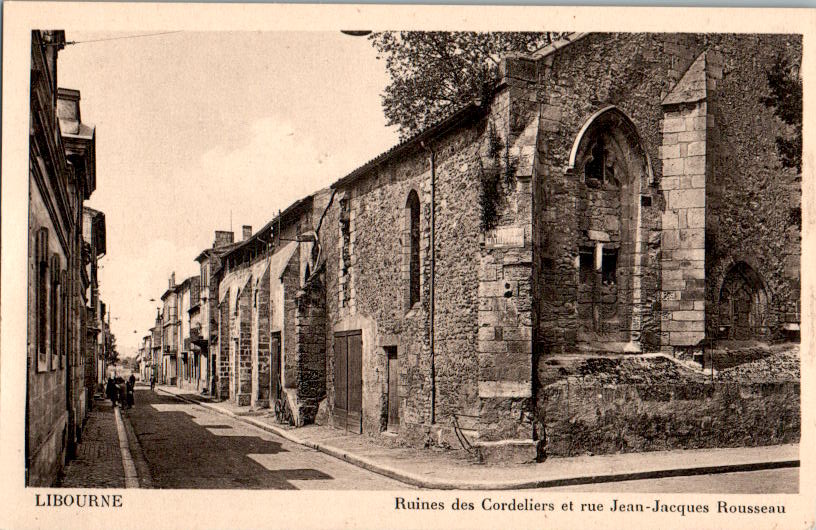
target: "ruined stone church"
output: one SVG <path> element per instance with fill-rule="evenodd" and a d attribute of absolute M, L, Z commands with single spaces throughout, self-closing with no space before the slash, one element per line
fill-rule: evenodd
<path fill-rule="evenodd" d="M 296 206 L 223 257 L 220 326 L 241 326 L 222 330 L 217 353 L 225 398 L 277 407 L 295 424 L 317 422 L 380 438 L 385 443 L 466 447 L 487 460 L 531 460 L 545 455 L 747 443 L 749 430 L 758 444 L 798 439 L 799 380 L 761 387 L 715 379 L 715 369 L 705 372 L 705 353 L 722 341 L 768 343 L 797 336 L 800 318 L 801 176 L 782 165 L 776 137 L 790 133 L 768 104 L 768 73 L 776 62 L 801 63 L 801 36 L 783 35 L 609 34 L 574 34 L 531 55 L 507 57 L 502 64 L 502 78 L 488 98 L 466 104 Z M 737 416 L 722 404 L 738 399 Z M 766 428 L 768 410 L 776 416 Z"/>

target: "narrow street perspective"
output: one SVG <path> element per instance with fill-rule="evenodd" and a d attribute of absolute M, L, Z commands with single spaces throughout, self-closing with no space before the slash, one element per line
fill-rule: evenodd
<path fill-rule="evenodd" d="M 64 469 L 57 482 L 58 487 L 216 489 L 390 490 L 427 489 L 497 490 L 522 488 L 561 491 L 591 491 L 753 493 L 765 492 L 794 493 L 798 487 L 798 445 L 779 446 L 760 449 L 721 449 L 591 457 L 562 458 L 539 465 L 496 466 L 482 464 L 465 451 L 430 452 L 411 448 L 386 448 L 351 435 L 339 435 L 335 429 L 315 426 L 281 432 L 267 413 L 242 414 L 239 408 L 216 404 L 204 397 L 167 386 L 159 386 L 152 390 L 146 385 L 137 385 L 134 407 L 122 410 L 99 398 L 87 424 L 77 455 Z M 126 468 L 134 469 L 128 481 Z"/>
<path fill-rule="evenodd" d="M 389 490 L 408 489 L 412 487 L 294 443 L 280 437 L 161 391 L 151 391 L 147 386 L 138 386 L 135 395 L 135 406 L 120 413 L 126 429 L 131 428 L 137 442 L 128 440 L 139 474 L 139 483 L 154 488 L 212 489 L 312 489 Z M 125 478 L 114 410 L 109 401 L 98 401 L 86 427 L 85 436 L 79 446 L 77 457 L 66 466 L 57 483 L 59 487 L 102 488 L 125 488 Z"/>
<path fill-rule="evenodd" d="M 275 435 L 162 392 L 138 390 L 135 397 L 141 405 L 127 412 L 127 416 L 144 451 L 155 488 L 174 488 L 323 489 L 406 489 L 406 485 L 290 442 Z"/>

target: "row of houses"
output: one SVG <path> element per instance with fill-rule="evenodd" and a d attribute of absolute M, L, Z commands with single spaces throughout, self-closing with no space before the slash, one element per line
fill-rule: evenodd
<path fill-rule="evenodd" d="M 57 87 L 57 55 L 66 44 L 64 31 L 33 31 L 31 46 L 31 92 L 30 96 L 29 175 L 27 357 L 25 465 L 27 485 L 46 486 L 53 484 L 66 460 L 71 458 L 82 435 L 82 428 L 93 403 L 93 397 L 105 373 L 110 337 L 105 305 L 99 297 L 98 260 L 106 254 L 106 226 L 104 213 L 83 205 L 96 188 L 95 149 L 95 130 L 81 119 L 79 91 Z"/>
<path fill-rule="evenodd" d="M 800 323 L 800 174 L 781 163 L 776 139 L 787 132 L 768 102 L 768 72 L 777 64 L 800 64 L 801 37 L 782 35 L 576 34 L 532 54 L 504 58 L 499 82 L 487 97 L 464 105 L 325 188 L 292 204 L 255 232 L 245 226 L 240 242 L 229 232 L 216 232 L 213 245 L 197 257 L 201 274 L 177 284 L 172 275 L 154 326 L 143 340 L 144 377 L 199 390 L 241 406 L 273 410 L 280 421 L 299 426 L 316 422 L 392 443 L 473 447 L 485 459 L 524 461 L 569 452 L 580 436 L 624 430 L 624 415 L 602 414 L 609 403 L 653 399 L 653 383 L 677 360 L 698 358 L 702 349 L 723 341 L 771 342 L 795 335 Z M 704 427 L 678 438 L 671 434 L 672 417 L 711 418 L 704 392 L 696 397 L 666 398 L 658 411 L 668 429 L 643 436 L 663 436 L 662 446 L 709 445 L 723 441 Z M 605 372 L 617 385 L 611 398 L 607 388 L 575 394 L 575 381 Z M 624 359 L 638 358 L 637 372 L 627 384 L 615 367 Z M 798 396 L 782 400 L 798 411 Z"/>

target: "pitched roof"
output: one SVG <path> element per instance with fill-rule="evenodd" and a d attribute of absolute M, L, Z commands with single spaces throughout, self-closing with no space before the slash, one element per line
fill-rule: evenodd
<path fill-rule="evenodd" d="M 474 115 L 478 112 L 484 112 L 485 108 L 480 100 L 472 100 L 466 103 L 453 108 L 443 115 L 436 121 L 424 129 L 407 138 L 379 155 L 371 159 L 331 185 L 333 189 L 342 187 L 356 180 L 374 167 L 388 161 L 420 144 L 424 141 L 443 133 L 466 118 Z"/>
<path fill-rule="evenodd" d="M 342 187 L 356 180 L 371 169 L 394 158 L 398 155 L 402 154 L 424 141 L 442 134 L 465 119 L 474 115 L 479 112 L 486 112 L 488 106 L 478 98 L 453 107 L 447 112 L 443 113 L 441 117 L 425 128 L 395 145 L 379 155 L 371 159 L 331 185 L 331 189 Z M 570 33 L 548 45 L 533 52 L 529 56 L 536 60 L 549 55 L 581 39 L 590 34 L 575 32 Z"/>

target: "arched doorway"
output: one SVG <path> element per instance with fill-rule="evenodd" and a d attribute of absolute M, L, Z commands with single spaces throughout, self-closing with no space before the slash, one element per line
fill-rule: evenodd
<path fill-rule="evenodd" d="M 767 323 L 768 298 L 764 283 L 758 273 L 745 262 L 741 261 L 733 264 L 725 274 L 719 294 L 718 310 L 720 338 L 732 340 L 758 340 L 767 339 L 769 335 L 769 329 Z"/>
<path fill-rule="evenodd" d="M 577 180 L 576 195 L 578 234 L 577 249 L 578 261 L 577 310 L 579 342 L 601 345 L 606 349 L 639 350 L 641 289 L 640 279 L 642 243 L 640 195 L 650 182 L 651 174 L 649 163 L 635 126 L 628 117 L 615 107 L 608 107 L 593 115 L 583 127 L 573 147 L 570 162 L 571 172 Z"/>

